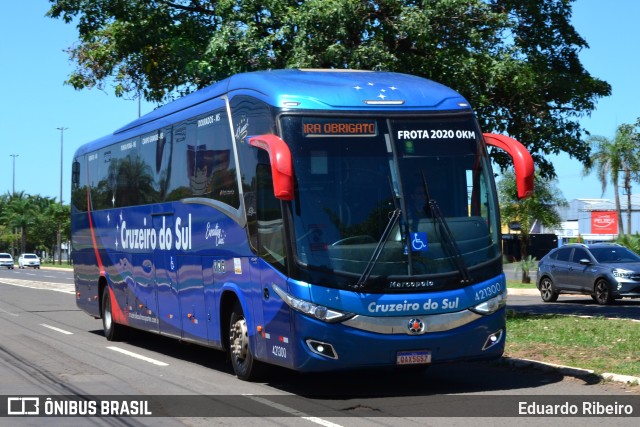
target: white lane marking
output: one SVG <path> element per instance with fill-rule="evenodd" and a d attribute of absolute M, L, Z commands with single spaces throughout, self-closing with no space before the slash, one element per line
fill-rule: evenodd
<path fill-rule="evenodd" d="M 37 289 L 42 289 L 56 291 L 71 294 L 75 294 L 75 288 L 74 284 L 59 283 L 47 282 L 43 282 L 19 279 L 13 279 L 1 278 L 0 283 L 8 285 L 28 288 Z"/>
<path fill-rule="evenodd" d="M 295 409 L 269 400 L 258 396 L 247 394 L 243 394 L 243 396 L 255 401 L 279 410 L 301 418 L 308 421 L 327 427 L 342 427 L 342 425 L 334 423 L 330 421 L 320 418 L 311 416 Z"/>
<path fill-rule="evenodd" d="M 20 316 L 16 313 L 10 312 L 3 309 L 0 309 L 0 313 L 4 313 L 9 315 L 12 316 L 17 317 Z"/>
<path fill-rule="evenodd" d="M 108 346 L 107 348 L 109 349 L 131 357 L 148 362 L 154 364 L 158 366 L 168 366 L 168 364 L 139 354 L 117 347 L 113 346 Z"/>
<path fill-rule="evenodd" d="M 46 324 L 41 324 L 41 326 L 67 335 L 72 335 L 73 333 L 56 327 Z"/>

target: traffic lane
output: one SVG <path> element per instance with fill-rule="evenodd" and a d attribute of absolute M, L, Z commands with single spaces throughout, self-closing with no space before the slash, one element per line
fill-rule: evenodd
<path fill-rule="evenodd" d="M 34 269 L 30 268 L 20 269 L 17 266 L 13 269 L 0 269 L 0 279 L 5 278 L 17 278 L 29 280 L 38 280 L 55 282 L 73 284 L 73 269 L 51 268 L 44 267 L 40 269 Z"/>
<path fill-rule="evenodd" d="M 192 367 L 226 362 L 223 353 L 202 347 L 185 345 L 176 340 L 138 332 L 132 333 L 128 340 L 120 342 L 109 342 L 104 336 L 101 319 L 95 319 L 78 309 L 75 304 L 75 295 L 39 289 L 3 285 L 0 278 L 0 345 L 17 347 L 24 360 L 33 359 L 53 370 L 48 360 L 62 362 L 55 371 L 67 371 L 66 383 L 87 385 L 86 393 L 101 394 L 164 394 L 168 392 L 177 394 L 198 393 L 224 394 L 236 389 L 217 386 L 233 375 L 231 370 L 217 369 L 206 370 L 209 375 L 204 380 L 202 373 L 192 373 Z M 194 358 L 186 357 L 189 363 L 180 358 L 194 351 Z M 246 393 L 247 389 L 238 389 L 238 393 Z M 96 380 L 85 384 L 87 378 Z"/>
<path fill-rule="evenodd" d="M 525 312 L 533 314 L 553 314 L 586 316 L 628 319 L 635 320 L 640 320 L 640 300 L 634 299 L 626 299 L 616 300 L 612 305 L 598 305 L 590 296 L 584 295 L 579 295 L 561 294 L 556 302 L 550 303 L 543 302 L 537 291 L 524 295 L 514 294 L 510 292 L 508 297 L 507 304 L 508 308 L 518 312 Z"/>

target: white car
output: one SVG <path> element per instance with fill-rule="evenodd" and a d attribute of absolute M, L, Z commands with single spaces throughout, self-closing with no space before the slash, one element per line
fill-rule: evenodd
<path fill-rule="evenodd" d="M 0 253 L 0 267 L 5 267 L 9 269 L 14 269 L 14 260 L 12 256 L 8 253 Z"/>
<path fill-rule="evenodd" d="M 23 269 L 26 267 L 31 267 L 35 269 L 40 269 L 40 258 L 36 254 L 30 253 L 26 253 L 20 255 L 18 260 L 19 268 Z"/>

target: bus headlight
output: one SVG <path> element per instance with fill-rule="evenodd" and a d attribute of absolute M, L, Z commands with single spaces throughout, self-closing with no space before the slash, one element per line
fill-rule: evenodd
<path fill-rule="evenodd" d="M 507 294 L 508 293 L 504 292 L 486 301 L 475 306 L 469 308 L 470 310 L 483 315 L 489 315 L 494 313 L 506 305 L 507 299 Z"/>
<path fill-rule="evenodd" d="M 343 321 L 354 316 L 354 314 L 340 311 L 316 304 L 294 297 L 283 290 L 276 285 L 272 285 L 273 290 L 278 294 L 287 305 L 293 309 L 314 318 L 325 322 L 332 323 Z"/>

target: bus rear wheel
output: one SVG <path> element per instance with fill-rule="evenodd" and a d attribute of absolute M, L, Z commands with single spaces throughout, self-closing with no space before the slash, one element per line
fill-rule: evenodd
<path fill-rule="evenodd" d="M 249 337 L 247 323 L 240 303 L 236 301 L 233 308 L 230 318 L 229 337 L 229 349 L 230 357 L 233 369 L 237 377 L 242 380 L 249 381 L 255 379 L 257 371 L 257 366 L 259 362 L 255 361 L 251 352 L 249 345 Z"/>
<path fill-rule="evenodd" d="M 102 318 L 104 334 L 108 341 L 120 341 L 125 337 L 126 333 L 125 326 L 119 324 L 114 321 L 112 310 L 112 306 L 110 294 L 108 286 L 105 286 L 103 291 L 102 300 Z"/>

